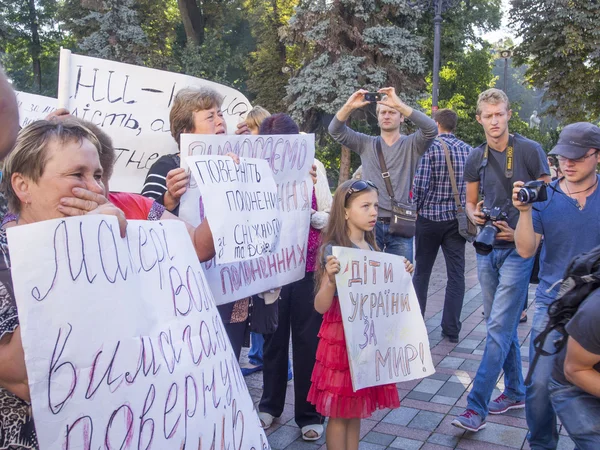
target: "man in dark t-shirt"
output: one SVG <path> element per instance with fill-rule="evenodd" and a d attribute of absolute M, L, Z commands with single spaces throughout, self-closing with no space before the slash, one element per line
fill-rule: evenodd
<path fill-rule="evenodd" d="M 576 445 L 578 450 L 595 450 L 600 449 L 600 326 L 600 289 L 597 289 L 581 304 L 577 312 L 567 325 L 566 330 L 569 334 L 567 345 L 557 357 L 549 386 L 552 404 L 563 425 Z"/>
<path fill-rule="evenodd" d="M 466 411 L 451 422 L 454 426 L 474 432 L 486 427 L 486 414 L 501 414 L 509 410 L 525 408 L 525 389 L 522 373 L 520 347 L 517 331 L 524 298 L 527 291 L 534 258 L 521 258 L 514 246 L 514 231 L 518 218 L 518 212 L 512 205 L 512 182 L 519 180 L 529 181 L 539 179 L 550 181 L 546 156 L 539 144 L 517 134 L 511 135 L 508 129 L 508 122 L 511 116 L 508 97 L 499 89 L 490 89 L 480 94 L 477 106 L 477 120 L 483 126 L 486 136 L 486 143 L 474 149 L 467 159 L 464 175 L 467 184 L 466 205 L 467 212 L 472 222 L 482 225 L 486 222 L 481 206 L 489 208 L 498 207 L 507 213 L 507 218 L 494 223 L 498 231 L 490 254 L 477 254 L 478 276 L 481 287 L 487 327 L 486 346 L 472 389 L 468 397 Z M 490 401 L 499 376 L 504 369 L 504 392 L 494 400 Z M 479 201 L 479 193 L 483 194 L 483 200 Z"/>

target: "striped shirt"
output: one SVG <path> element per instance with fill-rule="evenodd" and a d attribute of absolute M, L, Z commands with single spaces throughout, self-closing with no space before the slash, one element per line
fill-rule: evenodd
<path fill-rule="evenodd" d="M 443 146 L 436 139 L 421 159 L 414 178 L 413 197 L 418 209 L 418 213 L 427 219 L 438 222 L 456 219 L 456 206 Z M 455 174 L 457 187 L 460 195 L 461 204 L 464 208 L 466 198 L 466 186 L 464 178 L 464 169 L 467 158 L 472 149 L 469 145 L 458 139 L 452 133 L 443 133 L 437 137 L 443 139 L 448 148 Z"/>
<path fill-rule="evenodd" d="M 164 155 L 156 161 L 151 167 L 146 177 L 144 185 L 141 194 L 142 195 L 153 199 L 160 204 L 164 206 L 164 195 L 167 191 L 166 181 L 166 177 L 169 171 L 180 167 L 180 158 L 179 154 Z M 176 215 L 178 215 L 178 206 L 172 212 Z"/>

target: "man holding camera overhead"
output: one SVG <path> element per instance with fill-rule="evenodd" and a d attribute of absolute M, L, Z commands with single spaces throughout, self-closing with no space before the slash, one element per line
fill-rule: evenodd
<path fill-rule="evenodd" d="M 362 89 L 354 93 L 337 113 L 329 125 L 329 134 L 338 142 L 360 155 L 362 164 L 362 178 L 372 181 L 379 191 L 379 212 L 376 228 L 377 246 L 385 252 L 403 256 L 413 262 L 413 238 L 415 231 L 416 209 L 410 197 L 413 178 L 419 160 L 435 139 L 438 132 L 436 123 L 424 114 L 407 105 L 397 96 L 394 87 L 380 89 L 376 94 Z M 356 132 L 345 125 L 353 111 L 371 103 L 377 103 L 377 118 L 382 135 L 375 137 Z M 410 135 L 400 135 L 400 127 L 405 117 L 412 121 L 419 129 Z"/>
<path fill-rule="evenodd" d="M 487 141 L 473 150 L 467 159 L 464 176 L 467 183 L 466 207 L 470 220 L 483 227 L 474 244 L 477 250 L 478 276 L 482 291 L 484 313 L 487 323 L 486 346 L 467 403 L 467 410 L 451 422 L 454 426 L 474 432 L 485 427 L 487 414 L 501 414 L 511 409 L 525 408 L 525 393 L 517 328 L 534 261 L 534 257 L 522 258 L 515 249 L 514 234 L 519 212 L 512 204 L 513 182 L 518 180 L 527 181 L 537 180 L 550 181 L 546 155 L 539 144 L 516 134 L 509 134 L 508 123 L 512 113 L 507 95 L 499 89 L 489 89 L 478 96 L 476 120 L 483 126 Z M 505 391 L 491 402 L 491 397 L 502 369 L 504 372 Z M 484 200 L 479 201 L 480 191 Z"/>
<path fill-rule="evenodd" d="M 552 182 L 537 202 L 538 190 L 529 188 L 521 181 L 514 182 L 513 203 L 520 213 L 515 232 L 516 249 L 520 256 L 527 258 L 535 255 L 543 234 L 544 242 L 540 257 L 539 283 L 535 298 L 535 311 L 530 339 L 530 370 L 535 353 L 534 340 L 545 328 L 549 320 L 548 307 L 557 296 L 561 279 L 572 259 L 579 254 L 589 251 L 600 244 L 600 233 L 597 228 L 600 221 L 600 194 L 597 188 L 600 177 L 595 172 L 600 159 L 600 128 L 592 124 L 580 122 L 569 125 L 562 130 L 557 144 L 550 154 L 556 155 L 564 177 Z M 531 383 L 527 386 L 526 401 L 526 415 L 529 431 L 528 439 L 531 449 L 557 449 L 558 440 L 557 419 L 551 404 L 548 383 L 553 370 L 555 356 L 540 356 L 532 374 Z M 553 342 L 561 336 L 555 329 L 546 338 L 543 349 L 551 354 L 554 350 Z M 583 432 L 584 423 L 578 415 L 586 412 L 574 411 L 573 422 L 579 432 Z M 579 339 L 583 343 L 578 352 L 585 357 L 584 339 Z M 586 331 L 582 329 L 582 336 L 586 336 Z M 580 367 L 580 371 L 584 372 L 585 367 Z M 565 366 L 565 375 L 569 376 Z"/>

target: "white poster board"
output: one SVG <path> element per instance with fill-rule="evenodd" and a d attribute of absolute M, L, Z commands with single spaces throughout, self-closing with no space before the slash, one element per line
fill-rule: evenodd
<path fill-rule="evenodd" d="M 54 98 L 19 91 L 15 91 L 19 113 L 19 123 L 22 128 L 35 121 L 44 119 L 51 113 L 57 109 L 58 100 Z"/>
<path fill-rule="evenodd" d="M 59 105 L 68 108 L 73 115 L 92 122 L 101 127 L 112 137 L 116 152 L 116 163 L 110 186 L 111 190 L 140 193 L 148 170 L 160 156 L 177 152 L 177 145 L 170 133 L 169 114 L 174 97 L 180 89 L 188 87 L 210 87 L 224 97 L 222 108 L 229 133 L 233 133 L 242 116 L 250 109 L 250 104 L 244 95 L 234 89 L 209 81 L 185 75 L 73 54 L 63 48 L 61 52 L 61 62 L 59 76 Z"/>
<path fill-rule="evenodd" d="M 186 161 L 202 196 L 206 215 L 212 218 L 210 224 L 216 251 L 216 260 L 218 264 L 224 264 L 247 260 L 274 253 L 277 249 L 282 224 L 278 204 L 278 193 L 271 169 L 265 160 L 241 157 L 238 165 L 229 156 L 189 156 Z"/>
<path fill-rule="evenodd" d="M 420 309 L 410 274 L 406 272 L 403 257 L 385 253 L 342 247 L 333 247 L 333 254 L 340 262 L 341 271 L 336 277 L 336 281 L 353 386 L 354 391 L 362 388 L 406 381 L 427 377 L 435 372 L 431 355 L 427 331 Z"/>
<path fill-rule="evenodd" d="M 207 280 L 218 304 L 223 304 L 286 285 L 305 277 L 307 246 L 313 186 L 309 172 L 314 158 L 314 134 L 257 136 L 247 135 L 199 135 L 183 134 L 181 138 L 182 166 L 186 167 L 185 156 L 200 155 L 225 155 L 231 152 L 241 157 L 266 159 L 272 171 L 278 194 L 278 206 L 281 216 L 281 230 L 279 244 L 275 253 L 231 264 L 217 265 L 215 259 L 203 264 Z M 200 195 L 197 185 L 192 180 L 181 201 L 179 212 L 181 218 L 194 225 L 198 224 L 202 221 Z M 212 218 L 206 215 L 212 230 Z"/>
<path fill-rule="evenodd" d="M 269 448 L 237 362 L 184 224 L 178 221 L 129 221 L 125 240 L 120 237 L 116 218 L 108 216 L 89 216 L 82 218 L 57 219 L 8 229 L 12 263 L 12 275 L 19 316 L 36 428 L 41 450 L 117 448 L 166 450 L 218 448 L 265 449 Z"/>

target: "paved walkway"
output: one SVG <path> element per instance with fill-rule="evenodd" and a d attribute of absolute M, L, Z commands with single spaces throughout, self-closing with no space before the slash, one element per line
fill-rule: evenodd
<path fill-rule="evenodd" d="M 361 423 L 361 450 L 399 449 L 414 450 L 445 450 L 452 448 L 469 450 L 498 449 L 529 449 L 526 439 L 527 427 L 524 410 L 510 411 L 504 415 L 488 416 L 487 428 L 477 433 L 464 432 L 450 424 L 453 418 L 462 412 L 484 349 L 486 332 L 482 314 L 481 290 L 477 280 L 475 253 L 471 245 L 467 245 L 466 278 L 466 291 L 462 316 L 463 324 L 459 344 L 452 344 L 440 337 L 441 310 L 443 306 L 446 278 L 445 264 L 441 252 L 436 262 L 430 284 L 426 320 L 436 373 L 426 379 L 397 384 L 402 406 L 396 410 L 381 410 Z M 275 422 L 267 432 L 272 449 L 326 449 L 324 437 L 315 443 L 304 442 L 293 419 L 293 380 L 288 386 L 285 411 Z M 530 309 L 528 323 L 519 325 L 524 372 L 527 368 L 529 337 L 533 308 Z M 246 378 L 250 392 L 255 402 L 259 401 L 262 391 L 262 373 L 257 373 Z M 562 429 L 559 450 L 571 450 L 575 447 Z M 502 377 L 497 386 L 498 390 L 493 397 L 504 387 Z M 531 303 L 535 288 L 532 284 L 529 298 Z"/>

